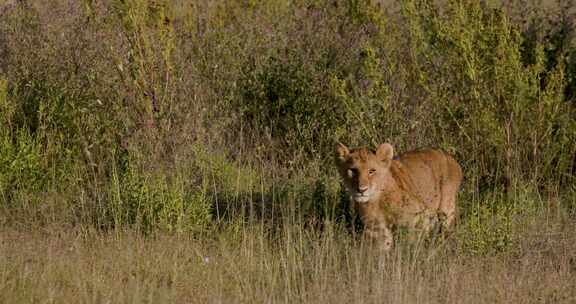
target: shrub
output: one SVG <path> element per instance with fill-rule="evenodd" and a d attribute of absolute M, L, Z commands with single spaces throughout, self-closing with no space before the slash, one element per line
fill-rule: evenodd
<path fill-rule="evenodd" d="M 407 0 L 384 5 L 377 1 L 198 1 L 193 3 L 139 0 L 101 2 L 60 0 L 48 2 L 19 2 L 0 8 L 0 115 L 2 205 L 16 206 L 14 185 L 38 202 L 47 192 L 56 193 L 83 223 L 136 226 L 141 229 L 202 230 L 219 213 L 220 207 L 237 205 L 264 210 L 270 204 L 298 212 L 298 217 L 319 220 L 342 217 L 336 202 L 340 199 L 332 157 L 333 144 L 337 139 L 351 145 L 373 145 L 391 141 L 399 152 L 422 146 L 439 146 L 456 155 L 467 173 L 466 192 L 483 195 L 506 189 L 512 198 L 527 185 L 556 197 L 574 183 L 576 141 L 573 94 L 574 60 L 569 13 L 536 18 L 510 6 L 489 6 L 477 1 L 445 1 Z M 504 211 L 476 206 L 476 218 L 485 218 Z M 482 222 L 469 230 L 489 235 Z M 497 204 L 514 204 L 509 198 Z"/>
<path fill-rule="evenodd" d="M 126 226 L 133 227 L 144 232 L 151 232 L 155 230 L 160 230 L 177 232 L 181 231 L 202 232 L 208 228 L 211 220 L 211 205 L 207 195 L 207 187 L 190 185 L 186 176 L 171 175 L 161 171 L 145 172 L 137 165 L 138 161 L 125 156 L 121 161 L 122 166 L 118 167 L 113 173 L 109 188 L 108 210 L 103 211 L 111 218 L 113 226 L 117 228 Z"/>

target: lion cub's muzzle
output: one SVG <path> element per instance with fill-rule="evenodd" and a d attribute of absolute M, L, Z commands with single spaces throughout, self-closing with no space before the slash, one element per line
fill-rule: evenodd
<path fill-rule="evenodd" d="M 363 203 L 368 202 L 371 198 L 373 196 L 374 192 L 369 186 L 365 185 L 360 185 L 354 188 L 351 192 L 352 199 L 356 202 L 361 203 Z"/>

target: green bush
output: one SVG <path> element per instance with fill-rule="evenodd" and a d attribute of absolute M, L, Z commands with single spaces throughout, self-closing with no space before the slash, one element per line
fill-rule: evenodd
<path fill-rule="evenodd" d="M 186 181 L 186 177 L 167 174 L 161 171 L 155 172 L 146 172 L 139 168 L 127 157 L 122 160 L 123 165 L 113 172 L 109 187 L 109 194 L 108 209 L 104 211 L 111 217 L 112 225 L 117 228 L 128 226 L 144 232 L 159 230 L 178 232 L 182 231 L 201 232 L 205 231 L 209 226 L 212 214 L 206 186 L 195 186 Z"/>
<path fill-rule="evenodd" d="M 405 0 L 384 5 L 377 1 L 197 1 L 193 3 L 139 0 L 105 2 L 60 0 L 48 2 L 20 2 L 0 8 L 0 153 L 0 187 L 3 207 L 10 208 L 25 200 L 41 202 L 48 196 L 73 214 L 61 217 L 63 221 L 109 226 L 134 226 L 143 230 L 203 230 L 215 220 L 241 219 L 247 208 L 266 210 L 259 213 L 275 224 L 278 213 L 313 222 L 349 217 L 333 164 L 333 143 L 338 140 L 353 146 L 391 142 L 399 152 L 422 146 L 438 146 L 454 154 L 465 168 L 465 194 L 476 198 L 466 209 L 476 215 L 463 218 L 472 240 L 467 246 L 479 251 L 508 244 L 508 207 L 528 188 L 550 198 L 571 196 L 575 170 L 576 126 L 573 90 L 576 67 L 569 13 L 553 14 L 543 9 L 528 12 L 510 5 L 487 5 L 477 1 L 445 1 Z M 509 196 L 488 207 L 477 198 L 505 190 Z M 220 214 L 239 206 L 244 211 Z"/>
<path fill-rule="evenodd" d="M 496 207 L 487 205 L 478 205 L 470 211 L 469 209 L 467 216 L 463 221 L 463 229 L 459 238 L 462 243 L 462 247 L 467 251 L 476 254 L 496 253 L 506 251 L 513 243 L 513 233 L 512 226 L 515 213 L 509 206 Z"/>
<path fill-rule="evenodd" d="M 33 82 L 21 85 L 13 85 L 9 87 L 8 81 L 1 79 L 0 84 L 0 121 L 3 126 L 0 131 L 0 197 L 2 205 L 11 207 L 15 211 L 24 211 L 34 213 L 38 209 L 46 208 L 46 194 L 64 192 L 73 193 L 75 184 L 74 177 L 70 171 L 75 164 L 75 154 L 79 151 L 74 148 L 74 140 L 78 133 L 73 122 L 67 98 L 62 95 L 56 90 L 47 88 L 38 83 Z M 64 207 L 67 202 L 59 202 Z"/>
<path fill-rule="evenodd" d="M 2 204 L 12 205 L 12 207 L 18 208 L 15 200 L 13 196 L 19 192 L 24 192 L 34 196 L 39 194 L 45 187 L 47 182 L 45 169 L 42 163 L 42 145 L 26 131 L 23 130 L 16 133 L 14 137 L 4 135 L 1 137 L 0 152 L 0 189 Z"/>

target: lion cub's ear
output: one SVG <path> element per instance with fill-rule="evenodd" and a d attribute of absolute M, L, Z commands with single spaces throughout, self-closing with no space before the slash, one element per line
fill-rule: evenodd
<path fill-rule="evenodd" d="M 335 150 L 336 154 L 335 155 L 337 160 L 344 162 L 348 156 L 350 152 L 348 148 L 348 147 L 341 143 L 337 143 Z"/>
<path fill-rule="evenodd" d="M 376 155 L 383 161 L 388 161 L 392 159 L 394 153 L 392 145 L 388 143 L 384 143 L 384 144 L 379 145 L 376 151 Z"/>

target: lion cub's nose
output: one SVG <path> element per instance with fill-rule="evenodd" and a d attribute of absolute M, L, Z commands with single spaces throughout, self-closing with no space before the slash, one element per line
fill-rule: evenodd
<path fill-rule="evenodd" d="M 367 191 L 369 187 L 366 185 L 359 185 L 358 187 L 358 191 L 359 193 L 363 193 Z"/>

